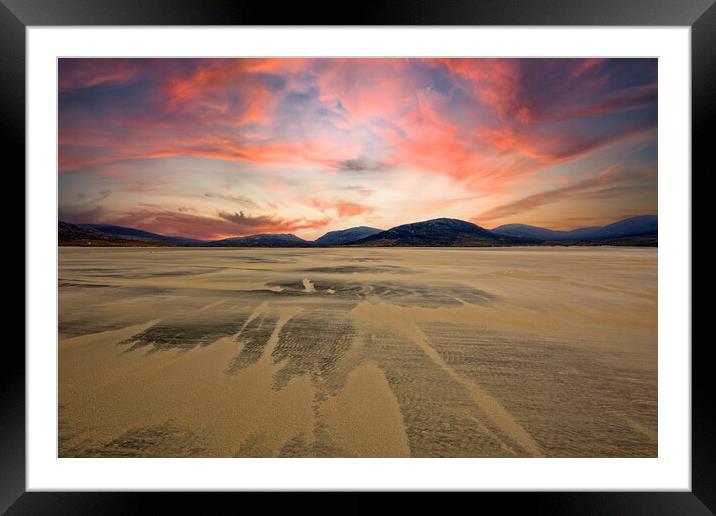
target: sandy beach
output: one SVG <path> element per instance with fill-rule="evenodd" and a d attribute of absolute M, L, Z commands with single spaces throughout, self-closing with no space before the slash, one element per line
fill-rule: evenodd
<path fill-rule="evenodd" d="M 657 249 L 653 248 L 330 248 L 326 249 L 82 248 L 59 248 L 59 345 L 58 454 L 62 457 L 657 457 Z"/>

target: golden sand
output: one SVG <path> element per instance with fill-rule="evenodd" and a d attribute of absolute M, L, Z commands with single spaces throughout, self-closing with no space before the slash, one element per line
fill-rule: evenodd
<path fill-rule="evenodd" d="M 61 248 L 59 268 L 59 455 L 65 457 L 275 457 L 657 457 L 657 250 L 624 248 L 334 249 Z"/>

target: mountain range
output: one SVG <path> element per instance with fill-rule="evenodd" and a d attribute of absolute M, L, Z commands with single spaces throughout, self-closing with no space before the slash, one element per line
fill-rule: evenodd
<path fill-rule="evenodd" d="M 80 224 L 79 227 L 85 229 L 92 230 L 113 236 L 121 239 L 142 241 L 149 242 L 159 242 L 174 245 L 201 245 L 204 241 L 182 237 L 167 236 L 137 229 L 121 226 L 98 224 Z"/>
<path fill-rule="evenodd" d="M 481 247 L 527 245 L 603 245 L 658 246 L 658 220 L 656 215 L 645 215 L 625 219 L 605 226 L 581 228 L 569 231 L 558 231 L 546 228 L 521 224 L 503 225 L 489 230 L 470 222 L 457 219 L 441 218 L 401 225 L 385 230 L 363 226 L 329 232 L 314 241 L 305 240 L 292 234 L 264 234 L 205 241 L 176 236 L 168 236 L 127 227 L 93 224 L 72 224 L 60 221 L 58 227 L 58 240 L 60 245 L 131 246 L 159 245 L 163 246 L 248 247 L 318 247 L 341 246 L 382 247 Z"/>
<path fill-rule="evenodd" d="M 76 225 L 61 221 L 58 224 L 58 241 L 59 245 L 72 246 L 116 246 L 129 247 L 133 246 L 137 247 L 144 246 L 173 246 L 177 244 L 164 241 L 160 238 L 151 240 L 147 239 L 127 238 L 118 234 L 107 233 L 93 228 L 92 225 Z M 161 235 L 156 235 L 156 237 L 164 237 Z M 129 230 L 133 228 L 123 228 Z"/>
<path fill-rule="evenodd" d="M 521 237 L 547 241 L 564 240 L 576 240 L 614 238 L 641 235 L 656 235 L 658 231 L 658 219 L 656 215 L 645 215 L 628 218 L 605 226 L 601 226 L 581 228 L 569 231 L 557 231 L 541 227 L 519 224 L 513 224 L 503 225 L 493 229 L 495 233 L 516 237 Z"/>

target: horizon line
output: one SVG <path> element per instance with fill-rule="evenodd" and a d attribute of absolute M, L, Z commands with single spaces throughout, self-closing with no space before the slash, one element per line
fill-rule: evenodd
<path fill-rule="evenodd" d="M 88 223 L 70 222 L 63 220 L 57 219 L 58 224 L 63 222 L 79 226 L 111 226 L 138 230 L 157 235 L 173 238 L 187 238 L 185 239 L 206 242 L 215 242 L 238 238 L 247 238 L 265 235 L 289 235 L 298 238 L 307 242 L 314 242 L 329 233 L 339 232 L 361 227 L 379 230 L 381 232 L 389 231 L 398 227 L 411 224 L 416 224 L 444 219 L 451 220 L 455 220 L 468 223 L 489 231 L 493 231 L 498 228 L 513 225 L 519 225 L 543 229 L 559 233 L 567 233 L 582 229 L 604 227 L 621 221 L 639 217 L 644 217 L 651 216 L 658 217 L 658 214 L 648 213 L 638 215 L 634 215 L 618 219 L 600 226 L 580 226 L 566 230 L 559 230 L 546 227 L 520 223 L 511 223 L 501 224 L 492 228 L 488 228 L 469 220 L 460 219 L 449 217 L 441 217 L 399 224 L 386 229 L 382 229 L 364 225 L 351 226 L 346 228 L 328 231 L 319 237 L 312 240 L 308 240 L 298 236 L 293 233 L 259 233 L 244 235 L 239 235 L 226 237 L 219 239 L 202 239 L 186 237 L 179 234 L 172 234 L 158 233 L 133 226 L 121 226 L 116 224 L 102 223 Z"/>

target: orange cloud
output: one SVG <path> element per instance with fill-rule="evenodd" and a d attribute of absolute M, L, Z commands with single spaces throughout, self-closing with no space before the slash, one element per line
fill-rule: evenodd
<path fill-rule="evenodd" d="M 592 58 L 590 59 L 585 59 L 576 67 L 572 71 L 571 75 L 574 77 L 578 77 L 594 69 L 606 61 L 606 59 L 600 58 Z"/>
<path fill-rule="evenodd" d="M 493 108 L 501 117 L 505 117 L 519 107 L 518 88 L 518 61 L 511 59 L 474 59 L 464 58 L 462 59 L 447 59 L 443 62 L 449 70 L 465 80 L 469 89 L 483 102 Z"/>
<path fill-rule="evenodd" d="M 345 218 L 352 217 L 371 212 L 375 209 L 369 206 L 349 201 L 337 200 L 331 202 L 320 200 L 311 200 L 308 204 L 318 209 L 322 212 L 329 210 L 335 210 L 339 218 Z"/>

